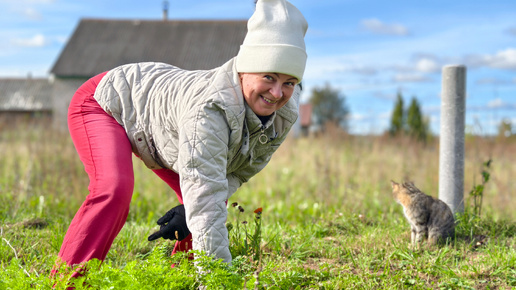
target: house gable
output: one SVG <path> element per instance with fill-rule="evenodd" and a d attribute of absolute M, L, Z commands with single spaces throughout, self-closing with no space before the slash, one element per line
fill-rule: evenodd
<path fill-rule="evenodd" d="M 218 67 L 233 57 L 237 55 L 239 48 L 245 37 L 247 30 L 247 21 L 242 20 L 226 21 L 159 21 L 82 19 L 51 70 L 52 75 L 61 78 L 87 78 L 121 65 L 130 63 L 151 61 L 168 63 L 188 70 L 207 69 Z"/>

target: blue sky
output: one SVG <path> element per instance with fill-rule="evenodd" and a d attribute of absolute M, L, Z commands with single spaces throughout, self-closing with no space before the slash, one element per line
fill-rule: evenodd
<path fill-rule="evenodd" d="M 307 101 L 311 89 L 329 84 L 344 95 L 351 112 L 350 128 L 353 133 L 380 133 L 386 130 L 397 92 L 401 91 L 407 104 L 413 96 L 418 99 L 426 116 L 430 117 L 432 132 L 439 133 L 441 78 L 441 67 L 450 64 L 461 64 L 467 67 L 466 123 L 468 130 L 481 134 L 492 133 L 503 118 L 516 124 L 516 1 L 435 0 L 431 1 L 303 0 L 291 0 L 304 14 L 309 24 L 306 40 L 308 59 L 304 82 L 306 89 L 302 100 Z M 112 1 L 98 0 L 82 1 L 60 0 L 0 0 L 0 77 L 24 77 L 30 74 L 35 77 L 46 77 L 81 18 L 138 19 L 160 19 L 162 15 L 162 0 L 134 1 Z M 252 0 L 193 0 L 187 1 L 169 0 L 169 19 L 248 19 L 255 8 Z"/>

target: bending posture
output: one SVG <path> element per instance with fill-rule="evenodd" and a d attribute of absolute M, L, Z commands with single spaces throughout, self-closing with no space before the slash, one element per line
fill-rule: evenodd
<path fill-rule="evenodd" d="M 241 185 L 264 168 L 277 148 L 284 140 L 298 116 L 299 83 L 302 79 L 307 58 L 304 41 L 307 24 L 299 10 L 286 0 L 258 0 L 255 11 L 248 23 L 248 32 L 237 56 L 218 68 L 202 71 L 187 71 L 164 63 L 140 63 L 124 65 L 92 78 L 78 89 L 70 104 L 68 120 L 70 133 L 81 160 L 90 179 L 89 194 L 72 221 L 62 244 L 59 257 L 70 266 L 96 258 L 103 260 L 126 220 L 134 186 L 132 154 L 136 155 L 175 191 L 182 206 L 173 209 L 158 222 L 164 227 L 152 236 L 150 240 L 160 237 L 177 239 L 172 232 L 179 231 L 174 252 L 195 249 L 231 263 L 228 234 L 225 224 L 227 216 L 226 202 Z"/>

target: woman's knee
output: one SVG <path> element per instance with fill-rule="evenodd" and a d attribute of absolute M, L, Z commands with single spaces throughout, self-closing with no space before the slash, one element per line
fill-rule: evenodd
<path fill-rule="evenodd" d="M 120 205 L 128 205 L 130 204 L 134 188 L 134 176 L 131 174 L 125 174 L 116 175 L 110 174 L 109 176 L 105 176 L 101 179 L 97 179 L 91 186 L 90 198 L 100 198 L 108 203 L 112 203 Z"/>

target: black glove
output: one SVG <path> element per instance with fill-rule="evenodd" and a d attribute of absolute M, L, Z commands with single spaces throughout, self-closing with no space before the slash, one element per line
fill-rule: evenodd
<path fill-rule="evenodd" d="M 152 234 L 148 237 L 148 241 L 152 241 L 161 237 L 165 239 L 176 240 L 176 239 L 180 241 L 186 238 L 190 233 L 186 223 L 185 210 L 184 205 L 180 205 L 175 207 L 170 210 L 162 217 L 158 219 L 157 224 L 160 225 L 160 230 Z"/>

